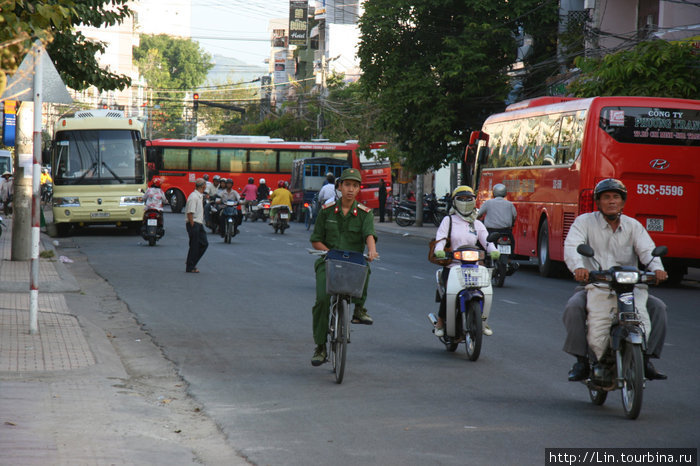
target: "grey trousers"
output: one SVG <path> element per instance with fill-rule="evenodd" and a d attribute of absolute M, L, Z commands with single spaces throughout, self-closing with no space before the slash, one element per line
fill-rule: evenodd
<path fill-rule="evenodd" d="M 578 287 L 567 303 L 562 318 L 567 334 L 563 348 L 564 351 L 575 356 L 587 356 L 588 352 L 586 324 L 586 303 L 587 297 L 586 290 L 582 287 Z M 651 331 L 647 338 L 647 354 L 656 358 L 660 357 L 665 340 L 667 321 L 666 305 L 659 299 L 649 294 L 647 302 L 647 309 L 651 322 Z"/>

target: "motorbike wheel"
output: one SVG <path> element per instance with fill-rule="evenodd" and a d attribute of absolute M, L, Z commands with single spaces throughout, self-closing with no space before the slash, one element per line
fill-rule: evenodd
<path fill-rule="evenodd" d="M 231 224 L 227 223 L 224 238 L 225 243 L 231 243 L 232 233 L 232 228 Z"/>
<path fill-rule="evenodd" d="M 463 323 L 463 327 L 465 331 L 465 340 L 466 352 L 469 360 L 476 361 L 480 354 L 483 334 L 481 310 L 478 302 L 474 301 L 470 301 L 467 305 L 466 311 L 462 313 Z"/>
<path fill-rule="evenodd" d="M 451 352 L 455 352 L 457 349 L 459 345 L 459 342 L 455 342 L 452 340 L 447 340 L 445 344 L 446 348 L 447 351 Z"/>
<path fill-rule="evenodd" d="M 336 380 L 338 384 L 342 383 L 344 375 L 344 371 L 346 359 L 349 328 L 348 320 L 349 318 L 349 310 L 348 301 L 341 299 L 337 301 L 334 326 L 333 327 L 334 331 L 331 335 L 331 346 L 332 362 Z"/>
<path fill-rule="evenodd" d="M 641 347 L 629 342 L 625 342 L 623 349 L 622 362 L 623 385 L 621 392 L 622 403 L 625 416 L 629 419 L 636 419 L 640 413 L 643 397 L 644 368 Z"/>
<path fill-rule="evenodd" d="M 148 237 L 148 242 L 149 246 L 155 246 L 156 242 L 156 238 L 150 237 L 149 239 Z"/>
<path fill-rule="evenodd" d="M 435 226 L 439 227 L 446 214 L 443 212 L 435 212 L 433 215 L 433 222 Z"/>
<path fill-rule="evenodd" d="M 589 387 L 589 395 L 591 400 L 593 404 L 599 406 L 603 405 L 606 400 L 608 392 L 604 390 L 596 390 Z"/>
<path fill-rule="evenodd" d="M 400 211 L 396 216 L 396 220 L 395 220 L 398 225 L 402 227 L 406 227 L 411 225 L 416 221 L 410 215 L 410 214 L 404 211 Z"/>
<path fill-rule="evenodd" d="M 503 287 L 506 275 L 506 264 L 505 264 L 499 260 L 495 265 L 492 274 L 492 285 L 496 287 Z"/>
<path fill-rule="evenodd" d="M 305 226 L 307 231 L 309 230 L 312 222 L 312 213 L 310 210 L 310 209 L 305 212 Z"/>

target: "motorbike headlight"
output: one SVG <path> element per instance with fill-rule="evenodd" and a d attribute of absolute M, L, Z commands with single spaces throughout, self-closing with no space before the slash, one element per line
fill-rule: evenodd
<path fill-rule="evenodd" d="M 143 204 L 143 197 L 141 196 L 122 196 L 120 199 L 120 206 L 139 205 Z"/>
<path fill-rule="evenodd" d="M 619 272 L 615 272 L 615 279 L 618 283 L 623 284 L 634 284 L 638 282 L 639 278 L 639 272 L 621 271 L 617 271 Z"/>
<path fill-rule="evenodd" d="M 53 207 L 80 207 L 80 202 L 78 197 L 53 197 Z"/>
<path fill-rule="evenodd" d="M 468 261 L 475 262 L 480 260 L 480 251 L 474 250 L 467 250 L 463 251 L 457 251 L 453 253 L 454 259 L 464 261 Z"/>

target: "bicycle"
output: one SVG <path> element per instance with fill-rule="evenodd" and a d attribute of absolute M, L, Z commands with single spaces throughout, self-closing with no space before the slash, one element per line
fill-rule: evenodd
<path fill-rule="evenodd" d="M 305 221 L 305 225 L 307 232 L 311 226 L 315 223 L 315 219 L 317 210 L 318 198 L 318 194 L 316 194 L 311 202 L 304 202 Z"/>
<path fill-rule="evenodd" d="M 332 249 L 327 251 L 309 250 L 310 254 L 324 256 L 326 263 L 326 293 L 330 295 L 329 322 L 328 332 L 329 336 L 329 355 L 336 381 L 339 385 L 343 381 L 347 352 L 347 345 L 350 341 L 349 329 L 350 311 L 350 305 L 351 299 L 361 297 L 363 292 L 368 270 L 367 257 L 359 252 L 336 250 Z"/>

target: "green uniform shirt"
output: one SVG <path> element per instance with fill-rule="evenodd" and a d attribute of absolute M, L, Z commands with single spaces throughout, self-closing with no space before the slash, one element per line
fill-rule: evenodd
<path fill-rule="evenodd" d="M 376 239 L 372 209 L 354 201 L 347 215 L 343 215 L 340 203 L 332 203 L 327 205 L 319 212 L 310 241 L 324 243 L 328 248 L 360 252 L 364 252 L 367 237 L 371 235 Z"/>

